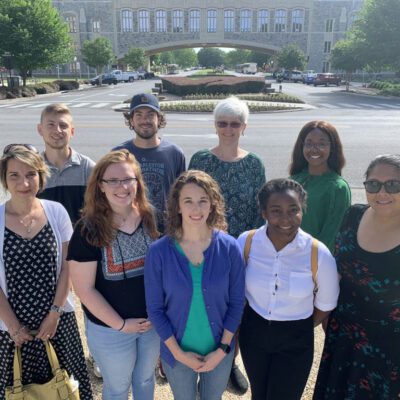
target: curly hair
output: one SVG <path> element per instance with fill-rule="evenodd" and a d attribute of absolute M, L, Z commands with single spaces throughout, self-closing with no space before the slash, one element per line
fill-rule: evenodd
<path fill-rule="evenodd" d="M 259 208 L 261 212 L 265 211 L 269 200 L 272 194 L 277 193 L 284 193 L 290 190 L 294 191 L 298 196 L 302 209 L 305 210 L 306 208 L 307 194 L 302 185 L 295 181 L 291 179 L 287 178 L 281 179 L 276 179 L 268 181 L 260 190 L 258 194 L 258 202 Z"/>
<path fill-rule="evenodd" d="M 340 175 L 345 164 L 345 157 L 344 157 L 342 144 L 337 131 L 333 125 L 325 121 L 311 121 L 304 125 L 299 134 L 293 149 L 291 163 L 289 169 L 289 174 L 292 175 L 299 173 L 307 167 L 308 163 L 303 154 L 303 148 L 306 137 L 312 131 L 316 129 L 324 133 L 328 136 L 330 144 L 330 153 L 327 161 L 329 169 L 330 169 Z"/>
<path fill-rule="evenodd" d="M 133 168 L 137 182 L 137 188 L 135 202 L 144 225 L 152 238 L 156 238 L 160 235 L 157 231 L 153 208 L 148 200 L 146 190 L 139 163 L 131 153 L 124 149 L 110 152 L 101 158 L 95 166 L 90 176 L 85 194 L 84 205 L 80 222 L 82 235 L 86 237 L 87 241 L 92 245 L 97 247 L 101 247 L 109 245 L 115 237 L 117 231 L 117 227 L 113 221 L 113 212 L 105 195 L 101 189 L 101 181 L 108 167 L 113 164 L 124 163 L 130 164 Z"/>
<path fill-rule="evenodd" d="M 181 174 L 177 179 L 172 187 L 171 186 L 167 207 L 167 212 L 166 231 L 169 236 L 179 240 L 182 236 L 182 217 L 180 213 L 179 200 L 181 191 L 184 186 L 192 183 L 197 185 L 205 191 L 210 200 L 211 206 L 211 210 L 207 220 L 207 224 L 209 228 L 215 228 L 223 231 L 227 231 L 227 225 L 225 217 L 225 204 L 223 196 L 221 195 L 219 187 L 216 181 L 209 175 L 203 171 L 195 170 L 190 170 Z"/>
<path fill-rule="evenodd" d="M 44 190 L 46 182 L 46 178 L 50 176 L 49 168 L 48 167 L 43 159 L 40 154 L 35 151 L 29 149 L 24 145 L 17 145 L 10 145 L 6 153 L 1 157 L 0 162 L 0 181 L 5 190 L 8 190 L 7 183 L 7 169 L 9 160 L 15 159 L 29 166 L 38 173 L 39 179 L 39 189 L 38 194 Z"/>
<path fill-rule="evenodd" d="M 129 127 L 130 130 L 134 130 L 134 127 L 132 123 L 132 117 L 134 113 L 134 111 L 125 111 L 127 112 L 123 112 L 123 114 L 125 121 L 125 125 Z M 159 114 L 158 112 L 158 129 L 163 128 L 166 126 L 166 118 L 164 114 L 160 112 Z"/>

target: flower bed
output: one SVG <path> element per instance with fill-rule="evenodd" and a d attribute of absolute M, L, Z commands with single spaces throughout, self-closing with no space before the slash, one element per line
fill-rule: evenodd
<path fill-rule="evenodd" d="M 260 93 L 265 85 L 265 81 L 263 77 L 243 77 L 221 76 L 213 76 L 209 77 L 190 78 L 186 77 L 167 77 L 162 78 L 162 82 L 164 90 L 174 95 L 182 96 L 192 94 L 222 94 L 253 93 Z"/>

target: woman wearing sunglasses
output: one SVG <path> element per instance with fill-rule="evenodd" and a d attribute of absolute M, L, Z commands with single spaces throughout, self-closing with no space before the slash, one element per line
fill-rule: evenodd
<path fill-rule="evenodd" d="M 159 338 L 147 317 L 144 289 L 144 261 L 148 247 L 158 236 L 153 210 L 147 198 L 146 191 L 139 165 L 134 157 L 126 150 L 112 151 L 100 159 L 90 177 L 85 196 L 85 201 L 81 220 L 77 223 L 69 246 L 68 257 L 74 289 L 82 303 L 86 319 L 86 334 L 90 351 L 103 374 L 103 400 L 127 400 L 131 386 L 134 399 L 152 400 L 154 396 L 154 370 L 159 354 Z"/>
<path fill-rule="evenodd" d="M 364 184 L 368 205 L 353 205 L 346 214 L 336 242 L 336 259 L 341 278 L 338 305 L 330 316 L 320 368 L 314 395 L 314 399 L 340 400 L 345 399 L 376 399 L 385 400 L 400 398 L 400 349 L 399 345 L 400 323 L 400 155 L 383 155 L 375 158 L 368 167 Z"/>
<path fill-rule="evenodd" d="M 345 162 L 341 141 L 335 127 L 326 121 L 312 121 L 303 126 L 296 141 L 292 155 L 292 160 L 289 170 L 291 177 L 302 185 L 307 192 L 308 197 L 307 208 L 304 212 L 301 228 L 322 242 L 333 252 L 336 233 L 339 229 L 344 214 L 351 203 L 351 194 L 349 186 L 341 175 Z"/>
<path fill-rule="evenodd" d="M 243 232 L 263 225 L 263 221 L 258 211 L 257 200 L 257 193 L 265 182 L 265 168 L 260 158 L 255 154 L 239 147 L 239 141 L 247 126 L 249 111 L 247 104 L 235 97 L 230 97 L 219 102 L 214 109 L 214 122 L 218 139 L 218 143 L 214 148 L 201 150 L 193 155 L 189 164 L 189 169 L 201 170 L 206 172 L 216 180 L 219 185 L 226 204 L 226 217 L 228 225 L 228 233 L 236 238 Z M 238 392 L 243 393 L 247 391 L 248 385 L 246 379 L 234 363 L 232 368 L 231 383 Z"/>
<path fill-rule="evenodd" d="M 46 200 L 39 200 L 36 196 L 45 186 L 48 169 L 44 161 L 33 146 L 25 144 L 14 144 L 6 147 L 0 161 L 0 178 L 2 186 L 11 196 L 0 208 L 0 398 L 4 399 L 5 386 L 12 385 L 13 373 L 13 358 L 15 346 L 21 347 L 22 359 L 22 381 L 24 385 L 32 383 L 44 383 L 53 378 L 43 341 L 51 340 L 62 368 L 66 369 L 79 383 L 80 399 L 85 400 L 93 399 L 74 310 L 73 300 L 71 294 L 68 268 L 65 259 L 69 240 L 72 233 L 72 226 L 67 212 L 61 204 Z"/>

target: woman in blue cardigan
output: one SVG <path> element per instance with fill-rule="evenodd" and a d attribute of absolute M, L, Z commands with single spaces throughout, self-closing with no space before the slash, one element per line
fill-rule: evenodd
<path fill-rule="evenodd" d="M 244 304 L 244 267 L 239 248 L 235 240 L 224 232 L 226 225 L 224 214 L 224 203 L 216 182 L 207 174 L 201 171 L 192 170 L 182 174 L 172 187 L 168 204 L 167 235 L 151 245 L 145 263 L 145 290 L 148 315 L 161 339 L 161 356 L 163 367 L 176 400 L 191 400 L 196 398 L 198 376 L 200 376 L 199 386 L 200 398 L 204 400 L 216 400 L 220 399 L 228 381 L 234 353 L 234 335 L 240 323 Z"/>

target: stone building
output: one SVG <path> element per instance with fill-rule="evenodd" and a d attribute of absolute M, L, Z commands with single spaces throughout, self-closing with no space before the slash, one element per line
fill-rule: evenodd
<path fill-rule="evenodd" d="M 364 0 L 135 0 L 53 0 L 54 5 L 67 22 L 76 48 L 76 62 L 70 68 L 80 68 L 84 74 L 88 68 L 81 62 L 80 49 L 83 42 L 101 35 L 110 39 L 118 59 L 122 57 L 130 47 L 140 47 L 145 49 L 147 55 L 181 48 L 204 47 L 223 47 L 244 48 L 261 52 L 274 53 L 287 44 L 295 43 L 307 54 L 308 64 L 307 68 L 319 71 L 330 71 L 330 53 L 336 41 L 341 39 L 354 21 Z"/>

